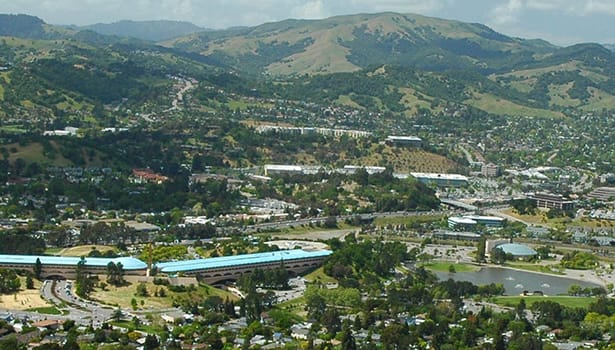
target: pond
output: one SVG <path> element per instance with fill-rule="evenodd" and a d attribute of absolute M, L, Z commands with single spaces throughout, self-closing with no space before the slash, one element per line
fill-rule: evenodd
<path fill-rule="evenodd" d="M 493 267 L 484 267 L 476 272 L 459 272 L 455 273 L 443 272 L 434 272 L 440 280 L 445 280 L 450 278 L 457 281 L 468 281 L 476 285 L 484 285 L 492 283 L 500 283 L 504 285 L 506 295 L 517 295 L 525 291 L 533 292 L 540 291 L 547 295 L 566 295 L 570 285 L 575 284 L 584 288 L 588 287 L 592 288 L 601 286 L 597 284 L 558 276 L 533 273 L 508 269 Z"/>

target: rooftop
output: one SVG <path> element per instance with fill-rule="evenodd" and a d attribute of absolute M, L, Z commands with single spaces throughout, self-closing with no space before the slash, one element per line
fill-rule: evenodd
<path fill-rule="evenodd" d="M 210 269 L 244 265 L 268 263 L 273 262 L 282 262 L 286 260 L 304 259 L 308 258 L 325 257 L 333 253 L 329 250 L 307 251 L 300 249 L 294 249 L 292 250 L 285 250 L 270 252 L 219 257 L 171 262 L 157 263 L 156 266 L 161 272 L 170 273 Z"/>
<path fill-rule="evenodd" d="M 438 179 L 449 180 L 456 180 L 467 181 L 468 179 L 466 176 L 458 174 L 452 174 L 432 173 L 428 173 L 412 172 L 411 175 L 416 178 Z"/>
<path fill-rule="evenodd" d="M 398 136 L 392 135 L 387 137 L 387 140 L 396 141 L 422 141 L 422 139 L 418 137 L 414 136 Z"/>
<path fill-rule="evenodd" d="M 42 265 L 47 265 L 76 266 L 81 261 L 82 257 L 71 257 L 49 256 L 25 255 L 0 255 L 0 264 L 31 265 L 35 265 L 37 259 L 40 259 Z M 85 266 L 96 267 L 106 267 L 111 262 L 116 263 L 122 263 L 124 270 L 132 270 L 147 269 L 147 264 L 140 260 L 132 257 L 104 258 L 100 258 L 84 257 Z"/>
<path fill-rule="evenodd" d="M 494 216 L 490 216 L 472 215 L 468 215 L 463 217 L 466 218 L 478 221 L 494 221 L 503 222 L 504 220 L 503 218 Z"/>
<path fill-rule="evenodd" d="M 507 254 L 511 254 L 514 256 L 532 256 L 537 255 L 537 252 L 533 249 L 525 245 L 514 243 L 504 243 L 506 244 L 497 245 L 496 248 L 500 248 Z"/>
<path fill-rule="evenodd" d="M 473 225 L 478 223 L 474 220 L 470 218 L 464 217 L 451 217 L 447 219 L 449 220 L 447 221 L 457 224 L 462 224 Z"/>

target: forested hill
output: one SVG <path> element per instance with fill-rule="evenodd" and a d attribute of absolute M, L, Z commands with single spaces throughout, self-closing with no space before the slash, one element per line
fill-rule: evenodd
<path fill-rule="evenodd" d="M 334 17 L 322 20 L 289 20 L 247 28 L 200 32 L 165 42 L 164 46 L 142 40 L 48 25 L 38 18 L 24 15 L 0 15 L 0 68 L 0 116 L 30 114 L 49 116 L 89 114 L 96 106 L 122 103 L 134 109 L 144 105 L 157 106 L 152 110 L 169 108 L 171 76 L 190 77 L 222 89 L 227 93 L 265 98 L 282 98 L 350 107 L 369 111 L 399 113 L 399 117 L 411 117 L 424 112 L 437 113 L 453 110 L 472 110 L 498 115 L 560 117 L 612 109 L 615 104 L 615 54 L 605 47 L 595 44 L 580 44 L 568 47 L 558 47 L 541 40 L 527 40 L 508 37 L 480 24 L 472 24 L 413 15 L 382 13 Z"/>
<path fill-rule="evenodd" d="M 22 38 L 43 38 L 45 35 L 45 23 L 40 18 L 26 15 L 21 15 L 0 14 L 0 36 L 10 36 Z"/>

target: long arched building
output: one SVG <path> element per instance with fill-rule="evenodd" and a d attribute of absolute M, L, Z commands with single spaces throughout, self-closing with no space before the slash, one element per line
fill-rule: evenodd
<path fill-rule="evenodd" d="M 207 283 L 211 284 L 227 280 L 236 280 L 240 275 L 251 272 L 255 269 L 272 269 L 283 266 L 292 274 L 300 274 L 321 265 L 332 252 L 328 250 L 308 251 L 299 249 L 270 252 L 181 261 L 158 263 L 155 266 L 159 272 L 170 275 L 200 276 Z M 122 264 L 125 275 L 140 276 L 147 275 L 147 264 L 139 259 L 131 257 L 106 258 L 78 257 L 39 256 L 34 255 L 0 255 L 0 268 L 34 271 L 38 259 L 41 264 L 41 277 L 47 279 L 75 279 L 78 263 L 82 264 L 84 272 L 93 275 L 103 275 L 107 273 L 107 267 L 109 263 Z"/>
<path fill-rule="evenodd" d="M 146 275 L 147 268 L 147 264 L 138 259 L 130 257 L 107 258 L 81 257 L 39 256 L 34 255 L 0 255 L 0 268 L 34 271 L 38 259 L 41 264 L 41 278 L 48 279 L 75 279 L 78 265 L 82 262 L 84 273 L 93 275 L 106 274 L 108 264 L 112 262 L 115 264 L 121 263 L 125 274 L 142 276 Z"/>
<path fill-rule="evenodd" d="M 243 274 L 248 274 L 252 272 L 256 269 L 273 269 L 282 266 L 292 274 L 297 275 L 320 266 L 324 261 L 332 252 L 328 250 L 308 251 L 300 249 L 295 249 L 291 250 L 284 250 L 269 252 L 191 260 L 161 263 L 156 264 L 156 268 L 161 272 L 170 275 L 182 274 L 185 275 L 198 275 L 207 283 L 212 284 L 228 280 L 235 280 Z"/>

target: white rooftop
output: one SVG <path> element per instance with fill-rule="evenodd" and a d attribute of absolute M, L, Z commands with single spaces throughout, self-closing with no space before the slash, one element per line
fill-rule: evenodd
<path fill-rule="evenodd" d="M 416 178 L 440 179 L 449 180 L 453 180 L 468 181 L 468 177 L 458 174 L 454 174 L 432 173 L 428 173 L 412 172 L 411 175 Z"/>

